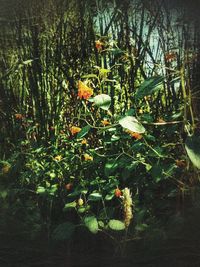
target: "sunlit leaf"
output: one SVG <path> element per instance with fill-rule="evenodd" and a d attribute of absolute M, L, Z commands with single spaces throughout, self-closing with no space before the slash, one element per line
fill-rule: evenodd
<path fill-rule="evenodd" d="M 86 74 L 88 75 L 84 75 L 81 77 L 87 79 L 94 78 L 98 79 L 98 76 L 95 74 Z"/>
<path fill-rule="evenodd" d="M 88 198 L 88 200 L 93 201 L 97 201 L 101 199 L 102 197 L 102 195 L 100 193 L 96 192 L 92 193 L 91 193 Z"/>
<path fill-rule="evenodd" d="M 63 209 L 63 211 L 68 211 L 66 210 L 72 209 L 76 207 L 76 203 L 74 200 L 73 202 L 67 203 L 65 205 Z"/>
<path fill-rule="evenodd" d="M 119 220 L 111 219 L 113 220 L 110 220 L 108 224 L 110 229 L 117 231 L 120 231 L 125 229 L 125 226 L 124 222 L 123 222 Z"/>
<path fill-rule="evenodd" d="M 96 106 L 104 110 L 108 110 L 111 104 L 111 97 L 109 95 L 103 94 L 99 94 L 101 95 L 98 95 L 93 98 L 93 102 L 94 102 Z"/>
<path fill-rule="evenodd" d="M 88 216 L 84 218 L 84 222 L 86 226 L 89 230 L 91 232 L 94 234 L 95 234 L 97 233 L 99 228 L 97 220 L 95 216 Z"/>
<path fill-rule="evenodd" d="M 46 193 L 46 189 L 44 187 L 40 186 L 39 185 L 36 191 L 37 194 L 42 194 Z"/>
<path fill-rule="evenodd" d="M 127 129 L 133 132 L 140 133 L 144 133 L 145 131 L 145 129 L 141 123 L 139 122 L 138 121 L 135 117 L 131 116 L 127 116 L 119 120 L 119 123 L 122 127 Z"/>

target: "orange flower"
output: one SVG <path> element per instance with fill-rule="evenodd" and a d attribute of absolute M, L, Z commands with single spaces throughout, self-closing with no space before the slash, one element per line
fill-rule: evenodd
<path fill-rule="evenodd" d="M 93 157 L 88 154 L 85 153 L 84 156 L 84 160 L 89 161 L 93 161 Z"/>
<path fill-rule="evenodd" d="M 115 196 L 118 197 L 118 198 L 122 196 L 122 193 L 120 189 L 118 188 L 116 188 L 115 191 Z"/>
<path fill-rule="evenodd" d="M 69 191 L 72 189 L 73 185 L 72 183 L 69 183 L 65 185 L 66 190 Z"/>
<path fill-rule="evenodd" d="M 15 117 L 17 120 L 21 120 L 23 117 L 23 115 L 19 113 L 17 113 L 16 112 Z"/>
<path fill-rule="evenodd" d="M 108 120 L 102 120 L 101 123 L 105 126 L 109 125 L 110 124 Z"/>
<path fill-rule="evenodd" d="M 165 56 L 166 61 L 172 61 L 176 59 L 176 53 L 174 52 L 170 52 L 172 53 L 166 53 Z"/>
<path fill-rule="evenodd" d="M 165 123 L 165 122 L 162 118 L 158 118 L 157 122 L 160 123 Z"/>
<path fill-rule="evenodd" d="M 177 160 L 175 161 L 177 166 L 180 168 L 185 168 L 187 166 L 187 162 L 184 160 Z"/>
<path fill-rule="evenodd" d="M 61 155 L 57 155 L 57 156 L 53 158 L 57 161 L 61 161 L 62 157 Z"/>
<path fill-rule="evenodd" d="M 98 41 L 95 41 L 95 46 L 98 51 L 102 50 L 103 46 L 103 44 L 100 40 L 96 40 Z"/>
<path fill-rule="evenodd" d="M 142 135 L 136 132 L 134 132 L 129 130 L 125 131 L 132 136 L 130 137 L 132 137 L 138 140 L 142 139 Z"/>
<path fill-rule="evenodd" d="M 80 127 L 72 126 L 70 129 L 71 134 L 74 135 L 81 131 L 81 128 Z"/>
<path fill-rule="evenodd" d="M 91 97 L 92 94 L 93 96 L 93 89 L 92 89 L 84 84 L 82 81 L 79 81 L 78 84 L 78 95 L 80 99 L 87 99 Z"/>

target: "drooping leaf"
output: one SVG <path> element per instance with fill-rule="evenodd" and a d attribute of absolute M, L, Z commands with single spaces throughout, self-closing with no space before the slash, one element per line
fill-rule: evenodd
<path fill-rule="evenodd" d="M 104 110 L 108 110 L 111 104 L 111 97 L 109 95 L 103 94 L 99 94 L 101 95 L 98 95 L 93 98 L 93 102 L 94 102 L 96 106 Z"/>
<path fill-rule="evenodd" d="M 135 117 L 131 116 L 125 116 L 125 117 L 119 120 L 119 123 L 122 127 L 127 129 L 133 132 L 140 133 L 144 133 L 145 131 L 145 129 L 141 123 L 139 122 L 138 121 Z"/>
<path fill-rule="evenodd" d="M 89 132 L 91 128 L 88 124 L 87 126 L 83 127 L 79 133 L 77 135 L 77 139 L 83 138 L 86 134 L 87 136 L 88 131 Z"/>
<path fill-rule="evenodd" d="M 160 86 L 164 79 L 164 77 L 160 76 L 155 76 L 157 77 L 152 77 L 147 79 L 142 83 L 138 89 L 135 94 L 135 98 L 138 99 L 140 99 L 144 97 L 145 96 L 150 95 L 161 89 L 160 88 L 159 86 Z"/>
<path fill-rule="evenodd" d="M 200 169 L 200 136 L 196 136 L 192 135 L 194 136 L 188 136 L 185 142 L 185 147 L 188 155 L 194 166 Z"/>
<path fill-rule="evenodd" d="M 123 222 L 119 220 L 117 220 L 113 219 L 109 221 L 108 225 L 110 228 L 111 229 L 116 231 L 120 231 L 125 229 L 125 225 L 124 222 Z"/>
<path fill-rule="evenodd" d="M 99 228 L 98 226 L 98 222 L 95 216 L 88 216 L 84 218 L 84 222 L 86 226 L 89 230 L 91 232 L 95 234 L 97 233 Z"/>
<path fill-rule="evenodd" d="M 73 223 L 69 222 L 66 222 L 61 224 L 56 227 L 52 234 L 52 238 L 55 240 L 62 241 L 70 239 L 76 227 Z"/>

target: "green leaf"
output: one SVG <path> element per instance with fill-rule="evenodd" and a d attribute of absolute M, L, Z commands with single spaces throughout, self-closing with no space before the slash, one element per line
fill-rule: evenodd
<path fill-rule="evenodd" d="M 91 193 L 88 198 L 89 201 L 97 201 L 101 199 L 102 197 L 102 195 L 100 193 L 96 192 L 92 193 Z"/>
<path fill-rule="evenodd" d="M 122 127 L 127 129 L 133 132 L 140 133 L 144 133 L 145 131 L 145 129 L 141 123 L 139 122 L 138 121 L 135 117 L 131 116 L 127 116 L 119 120 L 119 123 Z"/>
<path fill-rule="evenodd" d="M 91 232 L 94 234 L 96 234 L 98 232 L 98 228 L 99 229 L 97 220 L 95 216 L 88 216 L 84 218 L 84 222 L 86 226 L 89 230 Z"/>
<path fill-rule="evenodd" d="M 66 222 L 61 224 L 56 227 L 52 234 L 52 238 L 55 240 L 62 241 L 70 239 L 76 227 L 75 225 L 70 222 Z"/>
<path fill-rule="evenodd" d="M 88 124 L 87 126 L 83 127 L 79 133 L 77 135 L 77 139 L 83 138 L 84 136 L 88 134 L 88 133 L 91 128 Z"/>
<path fill-rule="evenodd" d="M 114 190 L 113 190 L 107 194 L 105 198 L 106 201 L 109 201 L 113 199 L 114 197 Z"/>
<path fill-rule="evenodd" d="M 114 134 L 114 135 L 111 136 L 111 142 L 114 142 L 120 140 L 120 136 Z"/>
<path fill-rule="evenodd" d="M 39 185 L 36 191 L 37 194 L 42 194 L 46 193 L 46 189 L 44 187 L 40 186 Z"/>
<path fill-rule="evenodd" d="M 113 219 L 109 221 L 108 225 L 110 228 L 111 229 L 116 231 L 120 231 L 125 229 L 125 225 L 124 222 L 123 222 L 119 220 L 117 220 Z"/>
<path fill-rule="evenodd" d="M 118 162 L 114 159 L 110 159 L 106 162 L 104 170 L 105 174 L 107 177 L 113 174 L 118 167 Z"/>
<path fill-rule="evenodd" d="M 105 94 L 101 94 L 96 96 L 93 98 L 93 100 L 96 106 L 102 108 L 104 110 L 108 110 L 111 104 L 111 97 L 108 95 Z"/>
<path fill-rule="evenodd" d="M 63 211 L 67 211 L 68 210 L 76 207 L 76 201 L 71 202 L 66 204 L 65 205 L 63 209 Z"/>
<path fill-rule="evenodd" d="M 145 96 L 150 95 L 154 93 L 159 90 L 160 90 L 160 86 L 164 79 L 164 77 L 160 76 L 155 76 L 157 77 L 152 77 L 147 79 L 142 83 L 138 89 L 135 94 L 135 98 L 138 99 L 140 99 L 144 97 Z"/>
<path fill-rule="evenodd" d="M 151 174 L 153 178 L 156 183 L 160 181 L 163 177 L 163 168 L 159 165 L 155 164 L 157 165 L 154 165 L 151 169 Z"/>
<path fill-rule="evenodd" d="M 194 166 L 200 169 L 200 136 L 196 136 L 192 135 L 194 136 L 188 136 L 185 143 L 185 147 L 188 155 Z"/>
<path fill-rule="evenodd" d="M 98 79 L 98 76 L 95 74 L 86 74 L 88 75 L 84 75 L 80 78 L 91 79 L 89 78 L 94 78 Z"/>

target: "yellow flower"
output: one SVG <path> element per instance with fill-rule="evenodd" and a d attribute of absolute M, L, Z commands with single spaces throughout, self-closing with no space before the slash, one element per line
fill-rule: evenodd
<path fill-rule="evenodd" d="M 81 128 L 80 127 L 72 126 L 70 129 L 71 134 L 74 135 L 81 131 Z"/>
<path fill-rule="evenodd" d="M 88 161 L 90 161 L 88 160 L 93 161 L 93 157 L 86 153 L 84 155 L 84 160 Z"/>
<path fill-rule="evenodd" d="M 57 155 L 54 159 L 57 161 L 59 161 L 63 158 L 62 157 L 61 155 Z"/>
<path fill-rule="evenodd" d="M 109 121 L 105 119 L 106 120 L 102 120 L 101 123 L 105 126 L 109 125 L 111 123 Z"/>
<path fill-rule="evenodd" d="M 93 94 L 93 89 L 92 89 L 86 85 L 81 81 L 79 81 L 78 84 L 78 95 L 80 99 L 86 99 L 90 98 Z"/>
<path fill-rule="evenodd" d="M 81 142 L 82 145 L 86 145 L 87 144 L 87 140 L 84 138 Z"/>
<path fill-rule="evenodd" d="M 2 169 L 2 173 L 5 175 L 6 174 L 10 171 L 11 166 L 9 164 L 5 164 L 7 165 L 4 165 Z"/>

